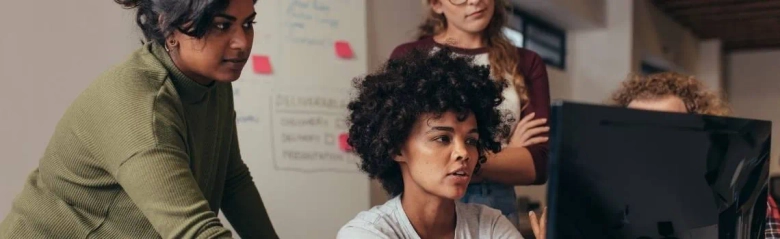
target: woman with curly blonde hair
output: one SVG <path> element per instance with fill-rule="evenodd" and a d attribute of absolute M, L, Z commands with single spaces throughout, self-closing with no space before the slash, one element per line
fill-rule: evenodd
<path fill-rule="evenodd" d="M 627 80 L 623 82 L 621 88 L 614 92 L 610 100 L 612 105 L 616 105 L 633 109 L 680 113 L 689 113 L 720 116 L 726 116 L 730 114 L 730 109 L 719 94 L 706 88 L 704 84 L 692 76 L 671 72 L 664 72 L 645 76 L 633 75 Z M 529 215 L 530 223 L 536 239 L 542 239 L 546 238 L 546 207 L 540 220 L 533 214 Z"/>
<path fill-rule="evenodd" d="M 719 94 L 709 90 L 698 80 L 695 77 L 671 72 L 665 72 L 642 76 L 634 75 L 628 80 L 622 83 L 622 87 L 615 92 L 611 99 L 612 103 L 621 106 L 636 109 L 651 110 L 671 112 L 704 114 L 708 115 L 725 116 L 730 113 L 730 109 Z"/>

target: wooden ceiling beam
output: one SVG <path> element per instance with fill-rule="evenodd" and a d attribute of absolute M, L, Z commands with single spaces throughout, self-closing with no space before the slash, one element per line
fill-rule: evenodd
<path fill-rule="evenodd" d="M 780 42 L 780 36 L 775 36 L 773 37 L 752 38 L 734 39 L 724 40 L 724 42 L 737 44 L 742 43 L 763 43 L 767 42 L 771 43 L 776 42 Z"/>
<path fill-rule="evenodd" d="M 769 21 L 764 22 L 758 21 L 752 22 L 698 22 L 686 24 L 687 27 L 694 28 L 705 31 L 710 30 L 716 30 L 720 31 L 727 30 L 751 30 L 755 29 L 766 30 L 774 30 L 780 32 L 780 25 L 780 21 L 775 22 Z"/>
<path fill-rule="evenodd" d="M 717 38 L 722 40 L 724 49 L 733 50 L 774 48 L 780 48 L 780 0 L 652 0 L 653 4 L 676 21 L 690 30 L 699 37 L 705 39 Z"/>
<path fill-rule="evenodd" d="M 695 29 L 702 33 L 707 33 L 738 32 L 741 34 L 747 34 L 752 32 L 756 32 L 766 34 L 780 33 L 780 22 L 775 23 L 760 23 L 746 24 L 716 23 L 697 23 L 688 25 L 688 27 Z"/>
<path fill-rule="evenodd" d="M 726 14 L 716 15 L 701 16 L 683 17 L 675 18 L 678 19 L 683 19 L 690 22 L 694 22 L 727 21 L 741 21 L 758 18 L 773 18 L 780 19 L 780 8 L 776 9 L 769 9 L 760 11 L 748 12 L 735 12 Z"/>
<path fill-rule="evenodd" d="M 695 23 L 685 23 L 686 28 L 691 29 L 697 36 L 705 38 L 718 37 L 727 37 L 735 35 L 737 36 L 742 35 L 767 35 L 780 34 L 780 31 L 776 30 L 780 28 L 780 21 L 775 23 L 771 22 L 719 22 L 703 23 L 699 22 Z"/>
<path fill-rule="evenodd" d="M 653 3 L 658 7 L 662 9 L 671 9 L 686 8 L 690 8 L 708 5 L 735 3 L 742 2 L 739 0 L 654 0 Z"/>
<path fill-rule="evenodd" d="M 766 15 L 768 16 L 750 18 L 736 19 L 698 19 L 694 20 L 685 18 L 675 18 L 676 21 L 687 28 L 691 30 L 698 35 L 705 34 L 708 30 L 713 28 L 721 31 L 726 28 L 730 29 L 734 28 L 739 29 L 769 28 L 776 29 L 780 29 L 774 27 L 780 26 L 780 16 L 774 16 Z"/>
<path fill-rule="evenodd" d="M 723 15 L 737 12 L 741 12 L 764 11 L 768 9 L 780 9 L 780 1 L 761 1 L 759 2 L 746 2 L 723 5 L 708 5 L 695 8 L 691 8 L 675 10 L 669 10 L 668 13 L 674 17 L 686 17 L 707 15 L 705 16 L 714 15 Z"/>
<path fill-rule="evenodd" d="M 769 44 L 780 43 L 780 37 L 777 37 L 773 38 L 768 38 L 746 39 L 730 39 L 726 40 L 726 39 L 723 40 L 723 44 L 730 45 L 740 45 L 761 44 Z"/>
<path fill-rule="evenodd" d="M 689 23 L 693 25 L 706 25 L 718 24 L 725 25 L 741 25 L 739 26 L 748 25 L 755 25 L 776 24 L 780 24 L 780 16 L 766 15 L 767 16 L 754 17 L 750 18 L 730 19 L 708 19 L 704 20 L 696 19 L 694 20 L 686 18 L 687 19 L 679 19 L 682 20 L 686 20 L 686 23 Z"/>
<path fill-rule="evenodd" d="M 720 30 L 722 31 L 714 30 L 707 30 L 705 31 L 701 31 L 699 37 L 704 38 L 710 38 L 733 39 L 763 39 L 767 38 L 772 39 L 780 37 L 780 34 L 775 32 L 770 31 L 752 30 L 742 31 L 738 31 Z"/>
<path fill-rule="evenodd" d="M 737 51 L 751 50 L 766 49 L 775 49 L 780 48 L 780 42 L 764 42 L 760 43 L 740 43 L 724 44 L 724 46 L 725 50 L 730 52 Z"/>

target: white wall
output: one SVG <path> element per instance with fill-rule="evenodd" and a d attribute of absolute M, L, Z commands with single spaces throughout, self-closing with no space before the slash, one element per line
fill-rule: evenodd
<path fill-rule="evenodd" d="M 777 62 L 780 57 L 780 50 L 772 51 L 759 51 L 741 52 L 733 53 L 727 56 L 728 70 L 727 83 L 729 91 L 729 98 L 736 116 L 769 120 L 773 122 L 771 164 L 770 171 L 772 175 L 780 175 L 780 167 L 778 160 L 780 140 L 780 69 Z"/>
<path fill-rule="evenodd" d="M 571 78 L 566 69 L 561 69 L 551 66 L 547 66 L 547 70 L 549 81 L 550 92 L 550 96 L 552 100 L 567 100 L 572 99 L 572 95 Z"/>
<path fill-rule="evenodd" d="M 634 62 L 633 71 L 638 71 L 642 61 L 648 61 L 662 67 L 688 74 L 694 75 L 712 90 L 725 90 L 722 86 L 723 79 L 722 52 L 721 41 L 716 39 L 706 40 L 700 40 L 688 29 L 684 27 L 658 9 L 651 2 L 643 0 L 635 0 L 634 13 Z"/>
<path fill-rule="evenodd" d="M 696 77 L 699 79 L 711 89 L 715 90 L 724 91 L 725 89 L 723 84 L 724 80 L 723 74 L 724 74 L 722 43 L 719 39 L 713 39 L 711 40 L 704 40 L 699 43 L 698 58 L 696 69 Z"/>
<path fill-rule="evenodd" d="M 606 0 L 510 0 L 510 3 L 524 11 L 536 16 L 540 16 L 546 21 L 568 30 L 583 29 L 591 29 L 604 27 L 605 23 Z"/>
<path fill-rule="evenodd" d="M 112 65 L 120 62 L 132 51 L 140 46 L 140 39 L 134 30 L 133 13 L 124 10 L 113 1 L 75 1 L 43 0 L 39 1 L 0 1 L 0 77 L 4 85 L 0 89 L 0 149 L 3 153 L 0 171 L 0 218 L 4 217 L 10 209 L 13 198 L 21 191 L 25 177 L 36 167 L 57 122 L 67 107 L 84 88 L 101 73 Z"/>
<path fill-rule="evenodd" d="M 642 60 L 649 60 L 664 67 L 674 70 L 690 74 L 695 74 L 696 64 L 699 54 L 699 40 L 693 35 L 691 31 L 677 23 L 670 17 L 666 15 L 654 6 L 650 1 L 642 0 L 634 0 L 634 48 L 635 46 L 634 68 L 635 72 L 638 68 Z"/>
<path fill-rule="evenodd" d="M 416 35 L 417 26 L 420 24 L 424 16 L 422 1 L 418 0 L 396 0 L 388 1 L 372 0 L 368 2 L 368 23 L 369 55 L 369 70 L 381 65 L 384 61 L 388 59 L 393 49 L 400 44 L 413 40 Z"/>
<path fill-rule="evenodd" d="M 568 59 L 571 60 L 569 71 L 573 85 L 573 100 L 594 103 L 601 103 L 616 89 L 633 67 L 632 63 L 633 55 L 633 1 L 617 0 L 607 0 L 606 15 L 606 24 L 604 28 L 592 30 L 584 30 L 572 31 L 568 33 L 570 44 Z"/>

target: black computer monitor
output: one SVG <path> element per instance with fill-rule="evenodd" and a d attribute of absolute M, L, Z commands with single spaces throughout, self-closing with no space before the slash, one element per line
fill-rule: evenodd
<path fill-rule="evenodd" d="M 635 110 L 623 108 L 565 102 L 555 102 L 552 107 L 550 140 L 551 154 L 548 193 L 548 215 L 547 238 L 557 239 L 570 238 L 680 238 L 721 238 L 762 238 L 765 225 L 771 126 L 771 122 L 759 120 Z"/>

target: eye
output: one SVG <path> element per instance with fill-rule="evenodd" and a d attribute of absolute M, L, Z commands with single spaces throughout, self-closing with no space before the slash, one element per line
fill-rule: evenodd
<path fill-rule="evenodd" d="M 466 144 L 473 146 L 478 146 L 479 142 L 479 140 L 474 138 L 470 138 L 466 140 Z"/>
<path fill-rule="evenodd" d="M 231 25 L 231 23 L 217 23 L 213 26 L 218 29 L 223 30 L 229 29 Z"/>
<path fill-rule="evenodd" d="M 256 23 L 256 21 L 250 21 L 252 22 L 248 22 L 243 25 L 244 28 L 247 29 L 253 29 L 253 28 Z"/>
<path fill-rule="evenodd" d="M 441 135 L 443 136 L 439 136 L 435 138 L 434 137 L 434 141 L 436 141 L 442 143 L 449 143 L 451 142 L 451 138 L 450 137 L 446 135 Z"/>

